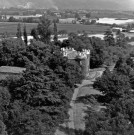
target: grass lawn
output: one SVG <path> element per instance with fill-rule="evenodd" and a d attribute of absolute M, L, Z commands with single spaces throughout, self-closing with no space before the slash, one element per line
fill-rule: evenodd
<path fill-rule="evenodd" d="M 90 86 L 91 85 L 88 85 L 84 86 L 79 89 L 79 93 L 78 93 L 77 97 L 81 97 L 89 95 L 102 95 L 100 94 L 102 93 L 97 90 L 93 89 L 92 85 Z"/>
<path fill-rule="evenodd" d="M 61 30 L 67 30 L 68 33 L 73 32 L 84 31 L 88 33 L 102 33 L 108 29 L 109 27 L 110 26 L 95 25 L 90 25 L 74 24 L 57 24 L 58 30 L 58 31 Z M 6 33 L 6 32 L 10 35 L 16 35 L 17 28 L 17 24 L 19 23 L 12 22 L 14 23 L 10 22 L 0 22 L 0 34 Z M 34 23 L 29 24 L 31 23 L 27 23 L 25 24 L 27 28 L 27 32 L 30 33 L 31 29 L 36 27 L 38 25 Z M 22 29 L 24 24 L 20 24 L 22 25 Z"/>

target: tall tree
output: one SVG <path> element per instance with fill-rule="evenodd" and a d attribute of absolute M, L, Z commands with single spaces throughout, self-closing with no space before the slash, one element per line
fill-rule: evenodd
<path fill-rule="evenodd" d="M 127 27 L 127 31 L 129 32 L 132 28 L 131 24 L 128 24 Z"/>
<path fill-rule="evenodd" d="M 80 20 L 80 15 L 77 13 L 75 13 L 75 19 Z"/>
<path fill-rule="evenodd" d="M 106 57 L 105 50 L 105 41 L 104 43 L 101 39 L 97 38 L 93 38 L 91 39 L 92 43 L 92 47 L 93 47 L 91 51 L 91 57 L 90 61 L 91 65 L 91 68 L 97 68 L 103 65 L 105 61 L 105 55 Z"/>
<path fill-rule="evenodd" d="M 32 35 L 34 39 L 37 40 L 39 39 L 38 33 L 36 28 L 34 28 L 32 29 L 30 35 L 31 33 L 31 37 Z"/>
<path fill-rule="evenodd" d="M 16 36 L 17 36 L 18 39 L 21 39 L 22 34 L 21 29 L 21 25 L 22 24 L 18 23 Z"/>
<path fill-rule="evenodd" d="M 87 13 L 86 16 L 88 18 L 92 17 L 91 16 L 91 13 Z"/>
<path fill-rule="evenodd" d="M 111 73 L 109 70 L 106 70 L 102 76 L 102 77 L 97 79 L 93 86 L 104 94 L 106 102 L 108 103 L 112 101 L 114 99 L 118 99 L 125 95 L 125 94 L 129 93 L 129 91 L 131 88 L 130 81 L 128 77 L 129 76 L 127 76 L 123 74 L 119 74 L 116 72 Z"/>
<path fill-rule="evenodd" d="M 52 30 L 50 29 L 51 23 L 51 21 L 44 16 L 40 19 L 40 21 L 37 28 L 40 38 L 41 41 L 47 44 L 49 44 L 51 40 L 51 36 Z"/>
<path fill-rule="evenodd" d="M 105 41 L 108 45 L 109 46 L 115 46 L 115 40 L 113 34 L 111 30 L 107 30 L 104 35 L 105 35 L 104 39 Z"/>
<path fill-rule="evenodd" d="M 24 25 L 24 27 L 23 31 L 24 29 L 23 33 L 24 41 L 27 46 L 28 41 L 27 34 L 26 25 Z"/>
<path fill-rule="evenodd" d="M 54 21 L 54 42 L 57 42 L 58 41 L 58 37 L 57 26 L 56 21 Z"/>
<path fill-rule="evenodd" d="M 120 47 L 126 47 L 126 39 L 124 34 L 120 32 L 117 32 L 116 35 L 116 45 Z"/>

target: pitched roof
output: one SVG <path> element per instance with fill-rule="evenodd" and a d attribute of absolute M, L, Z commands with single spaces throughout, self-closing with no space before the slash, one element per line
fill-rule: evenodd
<path fill-rule="evenodd" d="M 17 67 L 7 66 L 1 66 L 0 69 L 0 73 L 8 73 L 19 74 L 26 70 L 26 68 Z"/>

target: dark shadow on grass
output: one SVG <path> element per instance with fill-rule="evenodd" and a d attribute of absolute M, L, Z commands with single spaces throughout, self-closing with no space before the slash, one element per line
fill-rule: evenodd
<path fill-rule="evenodd" d="M 98 103 L 103 104 L 107 103 L 107 98 L 103 95 L 94 95 L 94 97 L 97 101 Z"/>
<path fill-rule="evenodd" d="M 93 105 L 97 105 L 98 104 L 97 101 L 94 96 L 96 95 L 84 95 L 86 96 L 78 97 L 77 98 L 75 102 L 78 103 L 89 104 Z"/>
<path fill-rule="evenodd" d="M 65 127 L 60 127 L 60 131 L 64 132 L 66 135 L 89 135 L 86 131 L 78 130 L 73 129 Z"/>
<path fill-rule="evenodd" d="M 106 105 L 104 104 L 108 103 L 106 101 L 108 100 L 104 97 L 106 96 L 95 94 L 97 95 L 86 95 L 81 97 L 77 97 L 76 101 L 74 102 L 77 103 L 82 103 L 86 105 L 91 105 L 91 107 L 96 106 L 101 106 L 99 105 L 104 106 Z"/>
<path fill-rule="evenodd" d="M 80 88 L 87 87 L 93 87 L 93 85 L 92 84 L 88 84 L 83 86 Z"/>

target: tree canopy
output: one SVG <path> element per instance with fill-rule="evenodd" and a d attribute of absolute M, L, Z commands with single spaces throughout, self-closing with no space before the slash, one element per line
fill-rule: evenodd
<path fill-rule="evenodd" d="M 25 135 L 29 134 L 30 135 L 36 134 L 40 135 L 44 134 L 49 135 L 53 135 L 59 125 L 63 123 L 64 119 L 68 119 L 68 109 L 69 109 L 74 87 L 76 83 L 80 83 L 83 78 L 80 65 L 76 62 L 70 61 L 62 55 L 60 48 L 52 43 L 50 44 L 46 44 L 40 41 L 33 40 L 33 41 L 29 46 L 25 46 L 22 40 L 15 39 L 13 40 L 6 40 L 1 43 L 0 52 L 1 52 L 0 59 L 0 65 L 14 66 L 25 67 L 26 71 L 20 76 L 12 77 L 7 78 L 7 80 L 1 81 L 1 86 L 2 86 L 0 95 L 1 99 L 2 97 L 0 106 L 1 110 L 1 120 L 3 123 L 2 132 L 14 135 L 16 134 Z"/>
<path fill-rule="evenodd" d="M 133 82 L 132 82 L 134 74 L 134 72 L 131 66 L 132 65 L 128 65 L 126 60 L 122 58 L 123 59 L 120 58 L 117 63 L 117 64 L 112 72 L 107 69 L 100 78 L 97 79 L 94 84 L 93 87 L 97 89 L 103 93 L 103 95 L 102 95 L 98 98 L 100 103 L 105 106 L 105 108 L 98 111 L 96 109 L 89 107 L 86 113 L 86 134 L 95 135 L 130 135 L 134 134 L 134 118 L 133 120 L 134 114 L 133 116 L 134 108 L 133 109 L 134 103 Z"/>

